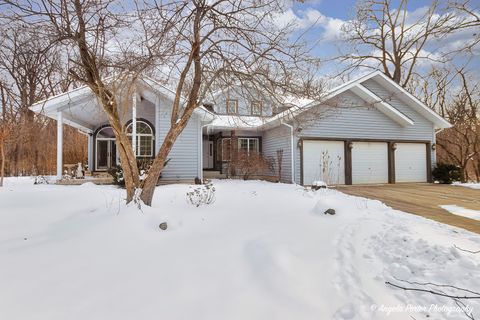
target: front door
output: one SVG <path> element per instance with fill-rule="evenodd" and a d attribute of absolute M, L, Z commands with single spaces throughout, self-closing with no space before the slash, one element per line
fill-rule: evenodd
<path fill-rule="evenodd" d="M 212 169 L 213 167 L 213 141 L 205 140 L 203 142 L 203 168 L 206 169 Z"/>
<path fill-rule="evenodd" d="M 114 139 L 97 139 L 96 152 L 96 170 L 107 170 L 116 165 L 116 143 Z"/>

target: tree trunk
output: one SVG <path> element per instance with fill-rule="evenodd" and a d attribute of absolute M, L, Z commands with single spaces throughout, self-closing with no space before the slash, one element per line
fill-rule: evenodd
<path fill-rule="evenodd" d="M 146 205 L 151 206 L 155 189 L 162 170 L 169 154 L 178 136 L 183 130 L 183 129 L 186 124 L 181 126 L 177 125 L 170 129 L 166 136 L 161 148 L 148 172 L 147 177 L 144 182 L 140 198 Z"/>
<path fill-rule="evenodd" d="M 0 142 L 0 156 L 1 160 L 0 175 L 0 187 L 4 186 L 3 185 L 4 176 L 5 164 L 5 153 L 4 142 L 3 138 Z"/>

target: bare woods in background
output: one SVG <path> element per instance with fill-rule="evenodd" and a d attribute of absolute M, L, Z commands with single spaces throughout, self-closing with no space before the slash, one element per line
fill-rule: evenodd
<path fill-rule="evenodd" d="M 428 6 L 414 14 L 408 0 L 365 0 L 358 1 L 353 17 L 342 26 L 343 51 L 334 60 L 341 63 L 339 76 L 344 76 L 362 69 L 382 70 L 385 74 L 449 121 L 454 126 L 437 133 L 437 162 L 453 164 L 463 169 L 463 181 L 480 181 L 480 80 L 476 64 L 469 63 L 478 59 L 480 38 L 480 4 L 476 1 L 468 0 L 452 1 L 432 0 Z"/>
<path fill-rule="evenodd" d="M 156 185 L 169 153 L 196 108 L 200 107 L 205 97 L 214 91 L 235 84 L 261 91 L 273 101 L 284 95 L 317 98 L 322 89 L 315 80 L 315 71 L 319 60 L 310 55 L 308 48 L 301 39 L 292 35 L 293 28 L 291 24 L 279 26 L 277 19 L 284 10 L 283 3 L 275 0 L 221 0 L 214 2 L 202 0 L 188 1 L 182 0 L 165 2 L 133 1 L 131 7 L 125 8 L 122 1 L 108 0 L 89 0 L 33 1 L 5 0 L 7 11 L 5 26 L 11 23 L 41 29 L 44 35 L 37 52 L 48 52 L 47 59 L 57 51 L 61 60 L 67 60 L 62 69 L 73 83 L 89 86 L 107 117 L 116 137 L 127 193 L 127 202 L 140 200 L 150 206 Z M 121 122 L 120 108 L 122 97 L 131 97 L 135 89 L 135 79 L 145 73 L 170 84 L 176 94 L 171 109 L 170 127 L 144 180 L 140 181 L 134 153 Z M 106 80 L 113 74 L 116 80 L 120 75 L 124 84 Z M 49 62 L 39 64 L 44 67 L 56 62 Z M 27 106 L 39 99 L 32 99 Z M 48 73 L 43 69 L 42 76 Z"/>
<path fill-rule="evenodd" d="M 0 53 L 0 99 L 1 103 L 0 116 L 0 170 L 7 176 L 36 175 L 46 175 L 55 173 L 56 157 L 56 122 L 45 117 L 36 115 L 28 109 L 33 103 L 64 91 L 76 85 L 66 73 L 66 66 L 60 62 L 60 53 L 49 48 L 39 29 L 23 24 L 1 20 L 0 31 L 0 45 L 2 49 Z M 67 125 L 64 132 L 65 138 L 64 155 L 66 163 L 84 162 L 87 158 L 87 140 L 85 136 Z"/>
<path fill-rule="evenodd" d="M 212 91 L 235 84 L 261 91 L 273 101 L 283 95 L 319 99 L 324 93 L 317 76 L 318 58 L 312 57 L 309 47 L 297 36 L 295 23 L 279 26 L 276 22 L 285 10 L 279 1 L 232 0 L 228 1 L 172 1 L 161 3 L 134 1 L 127 11 L 122 1 L 108 0 L 17 1 L 1 0 L 0 5 L 0 95 L 2 108 L 0 115 L 0 169 L 7 175 L 49 174 L 55 171 L 55 122 L 29 112 L 28 106 L 45 98 L 85 85 L 92 90 L 115 132 L 122 165 L 126 168 L 127 200 L 133 200 L 135 190 L 140 191 L 138 195 L 147 205 L 151 202 L 156 182 L 172 147 L 193 112 Z M 342 28 L 345 52 L 334 59 L 342 71 L 341 75 L 367 69 L 379 69 L 450 121 L 455 127 L 439 132 L 437 143 L 438 161 L 456 164 L 464 169 L 464 179 L 480 180 L 479 117 L 478 113 L 479 91 L 478 76 L 464 62 L 474 59 L 480 38 L 479 6 L 473 1 L 433 1 L 420 17 L 409 17 L 408 1 L 365 0 L 358 2 L 354 15 Z M 169 84 L 174 89 L 176 97 L 172 107 L 171 128 L 155 159 L 149 176 L 145 182 L 139 181 L 135 157 L 121 121 L 119 107 L 123 103 L 116 90 L 123 84 L 108 82 L 105 78 L 126 74 L 122 81 L 131 83 L 143 73 Z M 87 156 L 86 137 L 68 126 L 64 131 L 64 163 L 84 162 Z M 470 40 L 459 47 L 440 47 L 441 55 L 428 53 L 439 39 L 446 39 L 460 32 L 471 34 Z M 131 96 L 132 87 L 126 84 L 127 95 Z M 255 164 L 264 167 L 260 160 Z M 431 65 L 426 72 L 425 64 Z"/>

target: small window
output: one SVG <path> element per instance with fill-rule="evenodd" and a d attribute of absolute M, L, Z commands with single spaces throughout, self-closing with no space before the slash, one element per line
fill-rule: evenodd
<path fill-rule="evenodd" d="M 239 138 L 238 141 L 238 147 L 240 151 L 243 151 L 249 154 L 253 152 L 259 152 L 259 139 L 257 138 Z"/>
<path fill-rule="evenodd" d="M 229 114 L 238 114 L 238 102 L 239 101 L 230 99 L 226 101 L 226 113 Z"/>
<path fill-rule="evenodd" d="M 263 107 L 262 101 L 254 100 L 251 103 L 251 115 L 257 116 L 261 116 L 262 115 L 262 111 Z"/>

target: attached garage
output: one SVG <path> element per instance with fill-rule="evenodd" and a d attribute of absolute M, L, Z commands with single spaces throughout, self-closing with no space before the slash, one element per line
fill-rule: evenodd
<path fill-rule="evenodd" d="M 427 182 L 427 158 L 426 143 L 396 143 L 395 158 L 395 182 Z"/>
<path fill-rule="evenodd" d="M 352 183 L 355 184 L 384 183 L 388 183 L 388 143 L 384 142 L 353 142 L 352 145 L 351 155 L 352 161 Z"/>
<path fill-rule="evenodd" d="M 345 145 L 344 141 L 305 140 L 303 142 L 303 185 L 310 185 L 315 181 L 323 181 L 330 185 L 341 184 L 345 184 L 345 160 L 344 153 Z"/>

